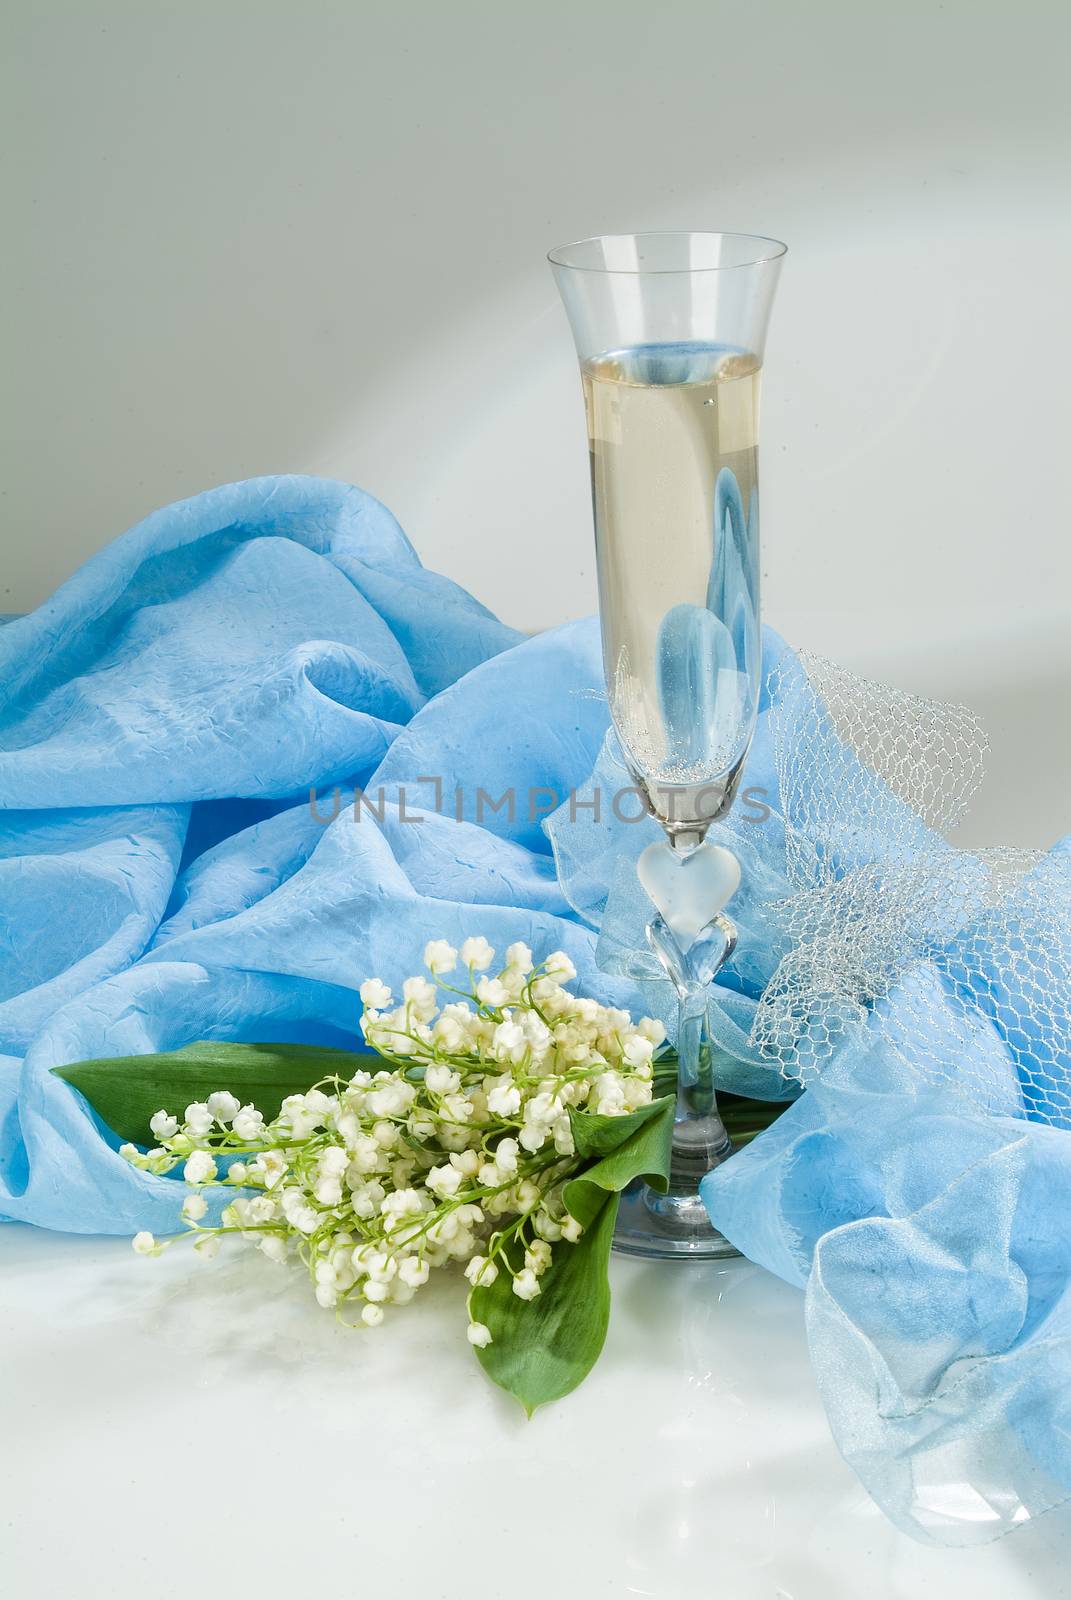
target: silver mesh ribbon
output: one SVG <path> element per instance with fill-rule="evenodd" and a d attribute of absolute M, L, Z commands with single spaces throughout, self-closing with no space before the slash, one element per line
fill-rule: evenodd
<path fill-rule="evenodd" d="M 758 1003 L 751 1043 L 788 1076 L 807 1083 L 867 1023 L 926 1081 L 954 1083 L 986 1110 L 1071 1127 L 1071 856 L 1007 848 L 975 851 L 954 848 L 941 836 L 961 819 L 982 775 L 987 739 L 970 709 L 920 699 L 860 678 L 819 657 L 788 662 L 772 685 L 775 763 L 785 825 L 788 874 L 794 891 L 780 908 L 788 949 Z M 1008 1057 L 1019 1085 L 1009 1096 Z"/>

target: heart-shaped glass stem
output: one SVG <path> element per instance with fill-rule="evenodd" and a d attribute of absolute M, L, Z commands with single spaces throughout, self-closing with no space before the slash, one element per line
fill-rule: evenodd
<path fill-rule="evenodd" d="M 678 848 L 669 848 L 663 840 L 647 846 L 638 859 L 636 869 L 642 887 L 683 949 L 689 952 L 739 888 L 741 877 L 740 863 L 732 852 L 723 846 L 705 842 L 685 852 Z"/>
<path fill-rule="evenodd" d="M 718 970 L 732 955 L 737 937 L 734 923 L 720 912 L 709 920 L 686 950 L 659 911 L 647 926 L 647 940 L 678 994 L 678 1064 L 677 1107 L 669 1188 L 664 1195 L 644 1184 L 624 1200 L 615 1241 L 617 1248 L 636 1254 L 723 1256 L 737 1253 L 711 1225 L 698 1190 L 704 1175 L 732 1154 L 732 1145 L 718 1111 L 713 1070 L 713 1047 L 707 1025 L 709 987 Z"/>

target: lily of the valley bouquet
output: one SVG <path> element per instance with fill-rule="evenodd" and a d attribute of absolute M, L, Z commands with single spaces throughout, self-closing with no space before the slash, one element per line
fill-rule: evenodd
<path fill-rule="evenodd" d="M 125 1142 L 120 1153 L 153 1175 L 180 1171 L 189 1190 L 181 1211 L 199 1253 L 212 1256 L 229 1235 L 245 1240 L 274 1262 L 302 1261 L 320 1304 L 352 1324 L 376 1328 L 412 1299 L 434 1269 L 460 1264 L 468 1281 L 468 1337 L 487 1373 L 531 1410 L 574 1389 L 600 1354 L 610 1312 L 606 1269 L 620 1190 L 637 1178 L 664 1187 L 672 1135 L 673 1097 L 655 1098 L 656 1054 L 666 1035 L 661 1024 L 571 993 L 576 968 L 560 951 L 536 965 L 526 944 L 510 945 L 502 969 L 492 974 L 495 953 L 484 938 L 468 938 L 459 949 L 435 940 L 423 952 L 428 975 L 408 978 L 397 997 L 377 978 L 361 985 L 365 1054 L 283 1045 L 199 1044 L 169 1055 L 81 1064 L 63 1071 Z M 134 1239 L 135 1251 L 155 1256 L 170 1244 L 143 1232 Z"/>

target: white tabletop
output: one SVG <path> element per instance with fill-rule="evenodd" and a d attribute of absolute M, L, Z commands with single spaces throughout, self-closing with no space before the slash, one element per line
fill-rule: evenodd
<path fill-rule="evenodd" d="M 303 1277 L 241 1250 L 208 1266 L 181 1248 L 156 1261 L 137 1259 L 123 1240 L 58 1236 L 10 1225 L 0 1229 L 0 1363 L 4 1444 L 0 1476 L 0 1571 L 11 1600 L 244 1593 L 264 1600 L 315 1593 L 432 1600 L 639 1595 L 674 1600 L 717 1594 L 723 1600 L 957 1600 L 1016 1600 L 1063 1595 L 1071 1527 L 1058 1513 L 990 1546 L 964 1551 L 925 1548 L 896 1532 L 875 1508 L 833 1446 L 807 1362 L 800 1295 L 747 1262 L 686 1266 L 613 1259 L 614 1312 L 605 1354 L 584 1387 L 531 1422 L 484 1378 L 465 1343 L 462 1283 L 442 1281 L 375 1332 L 346 1332 L 314 1304 Z"/>

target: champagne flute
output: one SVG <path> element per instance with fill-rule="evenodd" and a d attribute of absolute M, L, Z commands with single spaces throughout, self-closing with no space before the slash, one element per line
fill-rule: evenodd
<path fill-rule="evenodd" d="M 678 1101 L 669 1194 L 645 1189 L 624 1198 L 615 1244 L 638 1255 L 698 1256 L 734 1253 L 710 1223 L 698 1193 L 699 1182 L 732 1148 L 717 1110 L 706 1016 L 708 987 L 735 945 L 735 928 L 722 909 L 739 884 L 739 864 L 726 848 L 706 842 L 707 828 L 732 806 L 754 727 L 761 685 L 757 451 L 761 368 L 768 320 L 786 246 L 772 239 L 729 233 L 669 232 L 603 236 L 556 248 L 549 256 L 580 360 L 589 441 L 604 666 L 610 710 L 627 766 L 667 836 L 642 854 L 636 868 L 655 909 L 646 936 L 678 995 Z"/>

